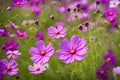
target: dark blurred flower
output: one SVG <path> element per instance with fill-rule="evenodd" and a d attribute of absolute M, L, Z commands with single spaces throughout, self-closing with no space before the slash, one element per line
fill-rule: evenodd
<path fill-rule="evenodd" d="M 12 3 L 13 7 L 20 7 L 25 5 L 28 1 L 29 0 L 13 0 Z"/>
<path fill-rule="evenodd" d="M 5 49 L 6 51 L 11 50 L 11 51 L 16 50 L 17 50 L 18 46 L 18 42 L 17 44 L 14 40 L 11 40 L 5 43 Z"/>
<path fill-rule="evenodd" d="M 118 13 L 118 11 L 114 8 L 107 8 L 106 10 L 105 8 L 104 14 L 104 18 L 106 18 L 114 16 L 116 17 Z"/>
<path fill-rule="evenodd" d="M 109 1 L 111 0 L 99 0 L 104 4 L 109 4 Z"/>
<path fill-rule="evenodd" d="M 27 36 L 27 35 L 26 31 L 22 30 L 17 30 L 16 32 L 16 36 L 19 38 L 25 39 Z"/>
<path fill-rule="evenodd" d="M 39 20 L 35 20 L 34 22 L 37 26 L 39 24 Z"/>
<path fill-rule="evenodd" d="M 115 16 L 113 17 L 117 17 L 118 13 L 117 9 L 113 8 L 109 8 L 104 11 L 104 17 L 106 18 L 111 17 Z"/>
<path fill-rule="evenodd" d="M 37 32 L 35 36 L 36 38 L 40 40 L 44 40 L 44 34 L 41 32 Z"/>
<path fill-rule="evenodd" d="M 89 26 L 89 22 L 87 21 L 83 23 L 85 24 L 84 25 L 87 27 Z"/>
<path fill-rule="evenodd" d="M 18 71 L 18 68 L 16 68 L 18 64 L 17 63 L 15 60 L 12 60 L 8 61 L 7 59 L 3 59 L 2 61 L 6 68 L 6 69 L 3 70 L 7 73 L 4 74 L 8 74 L 10 76 L 16 75 Z"/>
<path fill-rule="evenodd" d="M 34 63 L 43 64 L 48 62 L 50 58 L 54 53 L 54 49 L 52 43 L 49 43 L 45 48 L 45 44 L 43 40 L 40 40 L 36 42 L 36 47 L 31 47 L 29 51 L 29 52 L 31 55 L 32 56 L 31 59 Z"/>
<path fill-rule="evenodd" d="M 8 35 L 8 31 L 6 27 L 2 27 L 4 28 L 0 28 L 0 36 L 3 37 L 7 37 Z"/>
<path fill-rule="evenodd" d="M 57 57 L 65 63 L 67 64 L 70 63 L 74 62 L 76 60 L 80 61 L 84 59 L 86 54 L 88 50 L 88 47 L 86 45 L 86 40 L 84 38 L 80 38 L 78 35 L 74 35 L 72 36 L 70 41 L 67 39 L 62 40 L 59 45 L 61 49 L 62 50 L 57 50 L 56 53 L 57 53 Z"/>
<path fill-rule="evenodd" d="M 108 71 L 108 66 L 107 65 L 103 65 L 100 67 L 101 68 L 96 70 L 96 74 L 97 78 L 99 78 L 101 80 L 108 80 L 108 73 L 107 69 Z"/>
<path fill-rule="evenodd" d="M 79 30 L 83 30 L 83 25 L 81 23 L 78 27 Z"/>
<path fill-rule="evenodd" d="M 113 52 L 109 49 L 107 53 L 105 54 L 104 55 L 105 64 L 111 65 L 111 66 L 116 64 L 116 58 Z"/>
<path fill-rule="evenodd" d="M 54 15 L 51 15 L 50 18 L 53 19 L 55 18 Z"/>
<path fill-rule="evenodd" d="M 5 80 L 3 78 L 3 74 L 0 73 L 0 80 Z"/>
<path fill-rule="evenodd" d="M 84 31 L 82 32 L 87 32 L 88 31 L 88 27 L 85 26 L 81 24 L 79 24 L 78 27 L 78 29 Z"/>
<path fill-rule="evenodd" d="M 30 6 L 35 5 L 39 6 L 40 4 L 44 2 L 44 0 L 30 0 Z"/>
<path fill-rule="evenodd" d="M 97 5 L 101 4 L 100 3 L 100 0 L 95 0 Z"/>
<path fill-rule="evenodd" d="M 5 74 L 6 72 L 5 73 L 6 66 L 4 65 L 2 60 L 0 60 L 0 74 Z"/>
<path fill-rule="evenodd" d="M 105 10 L 104 13 L 103 17 L 114 26 L 118 25 L 117 24 L 117 19 L 118 11 L 114 8 L 109 8 Z"/>

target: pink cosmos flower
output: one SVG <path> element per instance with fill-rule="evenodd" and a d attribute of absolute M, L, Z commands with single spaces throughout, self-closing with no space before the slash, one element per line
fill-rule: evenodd
<path fill-rule="evenodd" d="M 113 68 L 112 72 L 113 70 L 113 76 L 116 77 L 118 75 L 120 75 L 120 66 L 116 66 L 118 67 Z"/>
<path fill-rule="evenodd" d="M 66 37 L 64 36 L 66 36 L 66 32 L 63 26 L 59 25 L 61 26 L 57 25 L 55 26 L 57 27 L 50 26 L 48 29 L 48 35 L 54 38 Z"/>
<path fill-rule="evenodd" d="M 14 8 L 15 7 L 19 7 L 24 6 L 27 2 L 27 0 L 13 0 L 12 4 Z"/>
<path fill-rule="evenodd" d="M 86 45 L 86 40 L 83 38 L 81 38 L 77 35 L 73 35 L 70 41 L 70 43 L 68 39 L 65 39 L 61 41 L 59 45 L 61 49 L 62 50 L 57 50 L 56 53 L 57 53 L 57 57 L 65 63 L 68 64 L 66 63 L 71 63 L 75 60 L 81 61 L 82 60 L 86 57 L 85 56 L 86 52 L 87 54 L 88 48 Z"/>
<path fill-rule="evenodd" d="M 4 69 L 5 74 L 8 74 L 10 76 L 16 75 L 18 71 L 18 68 L 16 68 L 18 64 L 17 63 L 15 60 L 12 60 L 8 61 L 7 59 L 3 59 L 2 61 L 3 63 L 6 67 L 5 71 Z"/>
<path fill-rule="evenodd" d="M 49 43 L 45 48 L 45 44 L 43 40 L 39 40 L 41 41 L 36 42 L 36 47 L 31 47 L 29 51 L 29 53 L 33 56 L 31 58 L 33 62 L 41 64 L 47 63 L 50 58 L 53 54 L 54 53 L 54 49 L 52 43 Z"/>
<path fill-rule="evenodd" d="M 9 56 L 6 58 L 10 59 L 10 58 L 14 59 L 19 57 L 21 54 L 18 50 L 10 51 L 10 50 L 5 53 Z"/>
<path fill-rule="evenodd" d="M 48 69 L 48 64 L 47 63 L 42 65 L 37 63 L 37 65 L 35 62 L 33 66 L 29 65 L 28 70 L 29 68 L 29 72 L 30 70 L 32 74 L 38 74 L 42 73 Z"/>
<path fill-rule="evenodd" d="M 16 35 L 18 38 L 22 38 L 23 39 L 27 37 L 27 35 L 26 31 L 22 30 L 18 30 L 16 31 Z"/>

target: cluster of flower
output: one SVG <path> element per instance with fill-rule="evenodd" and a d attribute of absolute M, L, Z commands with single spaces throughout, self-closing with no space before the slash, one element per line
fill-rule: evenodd
<path fill-rule="evenodd" d="M 116 58 L 114 54 L 111 50 L 107 50 L 109 51 L 105 54 L 104 55 L 104 61 L 101 67 L 99 67 L 101 68 L 96 71 L 96 74 L 99 79 L 106 80 L 108 79 L 108 70 L 110 66 L 115 66 L 116 62 Z"/>
<path fill-rule="evenodd" d="M 2 76 L 3 74 L 8 74 L 10 76 L 16 75 L 18 71 L 17 65 L 18 66 L 18 63 L 14 60 L 17 58 L 22 54 L 18 51 L 18 43 L 16 43 L 14 40 L 11 40 L 5 43 L 4 49 L 6 53 L 8 56 L 7 57 L 8 59 L 2 59 L 2 60 L 0 60 L 0 73 Z M 9 59 L 9 60 L 8 60 Z"/>
<path fill-rule="evenodd" d="M 77 35 L 73 35 L 71 38 L 70 43 L 68 39 L 65 39 L 61 41 L 59 45 L 61 49 L 62 50 L 58 50 L 56 51 L 57 57 L 65 63 L 68 64 L 66 63 L 71 63 L 75 60 L 81 61 L 82 60 L 85 58 L 85 54 L 87 53 L 88 47 L 86 45 L 86 40 L 83 38 L 81 38 Z M 54 49 L 52 43 L 49 43 L 45 48 L 45 44 L 43 40 L 39 40 L 41 41 L 36 42 L 36 47 L 31 47 L 29 51 L 29 52 L 31 55 L 32 56 L 31 59 L 34 63 L 34 66 L 29 66 L 29 69 L 32 73 L 37 74 L 38 74 L 46 70 L 45 68 L 47 63 L 47 69 L 48 67 L 47 61 L 48 62 L 50 58 L 53 54 L 54 53 Z M 48 32 L 49 36 L 54 37 L 52 38 L 56 38 L 65 37 L 66 33 L 64 27 L 63 28 L 64 24 L 63 22 L 57 22 L 55 26 L 55 27 L 50 26 L 48 29 Z M 41 67 L 43 68 L 40 68 Z"/>

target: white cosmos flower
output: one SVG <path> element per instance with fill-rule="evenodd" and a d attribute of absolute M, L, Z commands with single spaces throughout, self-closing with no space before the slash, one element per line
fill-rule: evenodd
<path fill-rule="evenodd" d="M 109 7 L 113 8 L 117 7 L 120 3 L 120 1 L 118 0 L 110 0 L 109 5 Z"/>

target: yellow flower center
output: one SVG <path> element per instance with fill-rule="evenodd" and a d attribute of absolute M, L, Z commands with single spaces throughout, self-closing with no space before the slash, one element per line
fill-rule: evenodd
<path fill-rule="evenodd" d="M 57 34 L 59 34 L 59 31 L 57 30 L 54 32 Z"/>
<path fill-rule="evenodd" d="M 45 51 L 43 50 L 39 53 L 42 55 L 46 54 L 45 53 Z"/>
<path fill-rule="evenodd" d="M 112 16 L 113 14 L 112 10 L 110 13 L 109 11 L 109 15 Z"/>
<path fill-rule="evenodd" d="M 9 46 L 10 49 L 14 48 L 12 47 L 14 46 Z"/>
<path fill-rule="evenodd" d="M 70 53 L 73 54 L 75 53 L 75 50 L 71 49 L 73 50 L 70 50 Z"/>
<path fill-rule="evenodd" d="M 108 63 L 111 59 L 112 58 L 107 58 L 106 62 L 107 61 Z"/>
<path fill-rule="evenodd" d="M 9 66 L 7 66 L 7 70 L 10 70 L 12 68 Z"/>
<path fill-rule="evenodd" d="M 14 55 L 14 52 L 11 53 Z"/>
<path fill-rule="evenodd" d="M 15 3 L 18 5 L 20 5 L 20 2 Z"/>
<path fill-rule="evenodd" d="M 113 18 L 108 19 L 111 21 L 113 21 Z"/>
<path fill-rule="evenodd" d="M 40 69 L 40 67 L 36 67 L 36 70 L 39 71 Z"/>
<path fill-rule="evenodd" d="M 103 74 L 104 74 L 104 70 L 101 70 L 100 73 Z"/>
<path fill-rule="evenodd" d="M 23 36 L 23 34 L 21 33 L 19 33 L 19 36 Z"/>

